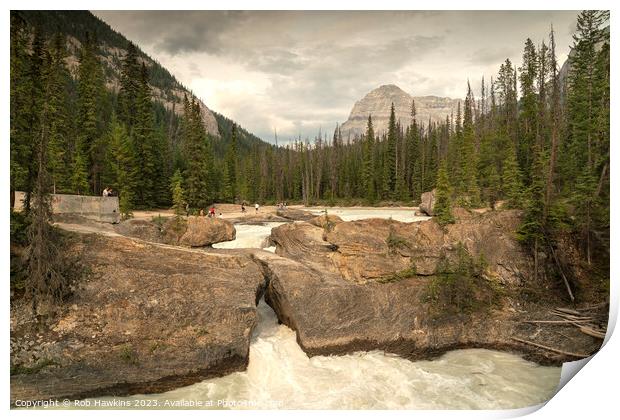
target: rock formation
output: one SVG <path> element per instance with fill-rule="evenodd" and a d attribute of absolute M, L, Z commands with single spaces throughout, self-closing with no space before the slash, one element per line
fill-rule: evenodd
<path fill-rule="evenodd" d="M 427 358 L 455 348 L 477 347 L 520 351 L 529 358 L 541 362 L 557 364 L 597 350 L 601 342 L 576 331 L 563 331 L 572 336 L 561 345 L 578 353 L 558 354 L 527 346 L 513 338 L 537 336 L 537 341 L 558 349 L 558 336 L 553 332 L 537 330 L 537 326 L 523 322 L 525 315 L 539 320 L 548 315 L 548 308 L 520 300 L 518 292 L 524 278 L 532 275 L 531 259 L 517 242 L 513 234 L 520 222 L 520 213 L 515 210 L 477 214 L 455 208 L 456 223 L 443 229 L 433 220 L 411 223 L 374 219 L 335 223 L 328 228 L 318 223 L 300 222 L 273 228 L 272 240 L 276 245 L 276 255 L 260 252 L 254 252 L 254 258 L 261 263 L 269 280 L 266 297 L 281 321 L 296 331 L 298 344 L 310 355 L 339 354 L 362 350 L 380 349 L 412 359 Z M 488 264 L 484 277 L 511 294 L 511 298 L 502 300 L 499 306 L 469 313 L 444 314 L 434 315 L 428 297 L 428 285 L 438 273 L 438 263 L 444 254 L 449 260 L 456 257 L 459 242 L 475 257 L 483 254 Z"/>
<path fill-rule="evenodd" d="M 236 231 L 234 225 L 229 221 L 223 219 L 192 216 L 186 219 L 184 217 L 178 224 L 175 218 L 163 218 L 158 222 L 139 219 L 130 219 L 122 222 L 115 227 L 115 231 L 122 235 L 136 238 L 151 242 L 162 243 L 174 245 L 181 245 L 193 247 L 205 247 L 216 243 L 234 240 L 236 236 Z"/>
<path fill-rule="evenodd" d="M 435 197 L 436 191 L 434 188 L 432 191 L 421 193 L 421 199 L 419 207 L 420 211 L 424 213 L 429 216 L 433 216 L 433 212 L 435 204 Z"/>
<path fill-rule="evenodd" d="M 317 216 L 316 215 L 308 211 L 303 210 L 299 209 L 288 208 L 284 209 L 277 209 L 276 215 L 283 218 L 289 221 L 307 221 Z"/>
<path fill-rule="evenodd" d="M 385 219 L 367 219 L 349 222 L 334 223 L 329 229 L 309 223 L 286 224 L 273 229 L 271 239 L 276 246 L 276 254 L 310 265 L 315 269 L 335 273 L 351 283 L 365 283 L 379 280 L 394 273 L 414 267 L 417 275 L 436 275 L 437 266 L 444 255 L 455 259 L 458 243 L 462 244 L 475 257 L 483 256 L 487 262 L 489 274 L 507 284 L 520 285 L 531 269 L 530 259 L 516 240 L 514 233 L 520 222 L 520 213 L 516 210 L 475 214 L 462 209 L 454 209 L 459 222 L 442 228 L 432 219 L 414 223 L 406 223 Z"/>
<path fill-rule="evenodd" d="M 425 124 L 430 120 L 436 122 L 443 122 L 447 116 L 456 111 L 459 100 L 434 96 L 413 97 L 395 85 L 383 85 L 370 92 L 360 100 L 355 103 L 347 120 L 341 126 L 342 135 L 346 138 L 350 133 L 351 137 L 365 133 L 369 113 L 372 117 L 375 134 L 380 135 L 387 130 L 392 101 L 395 107 L 396 119 L 406 126 L 411 123 L 411 112 L 412 100 L 415 100 L 418 123 Z"/>
<path fill-rule="evenodd" d="M 23 300 L 11 305 L 11 401 L 75 398 L 94 396 L 161 392 L 247 368 L 251 333 L 257 321 L 256 303 L 265 286 L 260 267 L 247 256 L 230 252 L 207 253 L 201 250 L 178 249 L 136 241 L 128 238 L 76 234 L 80 238 L 72 252 L 78 252 L 89 273 L 79 288 L 56 315 L 37 323 L 31 318 L 29 304 Z"/>
<path fill-rule="evenodd" d="M 185 232 L 180 239 L 180 244 L 193 247 L 200 247 L 209 246 L 215 243 L 234 240 L 236 236 L 235 226 L 227 220 L 217 218 L 213 218 L 190 216 L 187 220 L 187 227 Z"/>

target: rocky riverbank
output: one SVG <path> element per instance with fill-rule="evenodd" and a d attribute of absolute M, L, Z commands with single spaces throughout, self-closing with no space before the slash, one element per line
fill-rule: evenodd
<path fill-rule="evenodd" d="M 89 274 L 59 313 L 36 319 L 25 301 L 14 302 L 11 309 L 11 401 L 67 398 L 159 392 L 191 384 L 209 378 L 243 370 L 247 367 L 250 337 L 257 320 L 256 305 L 265 285 L 261 271 L 249 256 L 223 251 L 208 253 L 201 250 L 177 249 L 122 237 L 76 234 L 73 252 L 78 253 Z"/>
<path fill-rule="evenodd" d="M 533 264 L 514 236 L 521 217 L 518 211 L 495 211 L 479 214 L 455 209 L 456 223 L 443 228 L 431 220 L 407 224 L 388 219 L 370 219 L 347 222 L 332 214 L 309 219 L 305 213 L 288 214 L 290 218 L 308 219 L 273 228 L 271 238 L 277 254 L 256 249 L 230 250 L 199 249 L 159 243 L 162 235 L 154 221 L 136 221 L 112 228 L 74 220 L 59 221 L 59 226 L 77 232 L 70 252 L 80 256 L 88 274 L 69 301 L 56 314 L 34 318 L 24 299 L 14 299 L 11 309 L 11 399 L 81 398 L 95 396 L 160 392 L 247 368 L 250 337 L 257 320 L 256 302 L 263 293 L 281 322 L 295 330 L 299 345 L 309 356 L 337 354 L 380 349 L 412 360 L 436 357 L 447 350 L 476 347 L 517 352 L 536 362 L 556 365 L 597 352 L 602 340 L 559 318 L 554 310 L 565 303 L 561 282 L 543 274 L 532 288 Z M 462 250 L 485 263 L 481 281 L 499 291 L 497 302 L 469 311 L 445 311 L 429 298 L 429 287 L 445 270 L 445 264 L 457 263 Z M 602 329 L 606 326 L 607 308 L 591 293 L 572 309 L 581 320 Z M 200 226 L 216 221 L 193 218 L 176 241 L 189 231 L 198 243 L 221 240 L 233 235 L 225 222 L 210 234 L 201 234 Z M 572 252 L 573 272 L 580 274 L 576 249 L 564 246 Z M 474 301 L 485 296 L 473 294 Z"/>

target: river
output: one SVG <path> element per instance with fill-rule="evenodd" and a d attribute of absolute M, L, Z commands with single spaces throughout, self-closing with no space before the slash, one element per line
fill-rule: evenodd
<path fill-rule="evenodd" d="M 142 398 L 155 401 L 158 406 L 165 408 L 166 401 L 200 401 L 209 408 L 365 409 L 501 409 L 526 407 L 546 401 L 552 396 L 560 380 L 561 368 L 540 366 L 511 353 L 477 349 L 451 351 L 436 360 L 414 362 L 379 351 L 361 352 L 343 356 L 325 356 L 307 357 L 296 342 L 294 331 L 283 325 L 279 325 L 272 309 L 262 300 L 258 307 L 258 324 L 251 339 L 249 365 L 247 371 L 205 381 L 164 393 L 115 399 L 128 400 Z M 266 247 L 271 228 L 281 223 L 270 223 L 263 226 L 251 225 L 237 225 L 237 240 L 217 245 L 221 248 Z M 355 220 L 368 217 L 382 217 L 405 221 L 424 220 L 408 210 L 337 209 L 328 209 L 328 214 L 337 214 L 345 220 Z"/>

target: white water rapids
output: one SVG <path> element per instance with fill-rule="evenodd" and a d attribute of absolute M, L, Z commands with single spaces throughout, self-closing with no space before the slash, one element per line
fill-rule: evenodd
<path fill-rule="evenodd" d="M 276 247 L 268 247 L 268 239 L 271 233 L 271 229 L 283 224 L 279 222 L 271 222 L 261 225 L 235 224 L 236 234 L 236 238 L 232 241 L 223 242 L 213 245 L 214 248 L 221 248 L 225 249 L 238 248 L 262 248 L 274 252 Z"/>
<path fill-rule="evenodd" d="M 540 366 L 509 353 L 477 349 L 452 351 L 435 360 L 414 362 L 378 351 L 362 352 L 341 356 L 318 356 L 309 358 L 297 344 L 294 331 L 283 325 L 279 325 L 272 309 L 262 300 L 258 307 L 258 324 L 251 339 L 248 371 L 235 373 L 160 394 L 138 395 L 114 400 L 130 400 L 141 399 L 157 401 L 157 408 L 166 408 L 166 401 L 201 401 L 209 408 L 355 409 L 501 409 L 526 407 L 546 401 L 552 396 L 559 382 L 561 368 Z M 271 228 L 279 224 L 270 223 L 264 226 L 237 225 L 237 240 L 218 245 L 222 248 L 265 247 Z M 368 217 L 383 217 L 406 221 L 422 220 L 409 211 L 332 209 L 327 212 L 351 220 Z"/>

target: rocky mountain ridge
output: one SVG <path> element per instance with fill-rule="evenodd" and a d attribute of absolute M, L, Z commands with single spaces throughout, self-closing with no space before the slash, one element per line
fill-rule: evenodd
<path fill-rule="evenodd" d="M 106 87 L 115 92 L 119 91 L 122 61 L 127 52 L 126 47 L 130 41 L 88 11 L 18 11 L 13 12 L 30 25 L 50 34 L 57 32 L 66 34 L 66 44 L 68 55 L 65 60 L 71 74 L 75 79 L 78 70 L 80 49 L 83 42 L 88 34 L 95 37 L 99 45 L 99 57 L 103 66 Z M 217 119 L 213 111 L 207 107 L 205 103 L 184 86 L 166 69 L 136 46 L 139 56 L 139 60 L 145 64 L 149 71 L 153 100 L 159 103 L 166 109 L 182 116 L 183 110 L 183 99 L 186 94 L 189 99 L 193 96 L 200 106 L 203 124 L 210 135 L 219 137 L 220 133 Z"/>
<path fill-rule="evenodd" d="M 420 123 L 425 124 L 430 120 L 434 122 L 441 122 L 452 113 L 456 114 L 456 110 L 460 99 L 456 99 L 434 96 L 422 96 L 414 97 L 397 86 L 392 84 L 387 84 L 374 89 L 354 104 L 348 119 L 340 126 L 343 136 L 350 136 L 360 135 L 365 132 L 368 118 L 371 114 L 375 132 L 378 136 L 387 130 L 389 120 L 391 103 L 394 103 L 397 121 L 406 126 L 411 123 L 411 113 L 412 103 L 415 99 L 417 119 Z"/>

